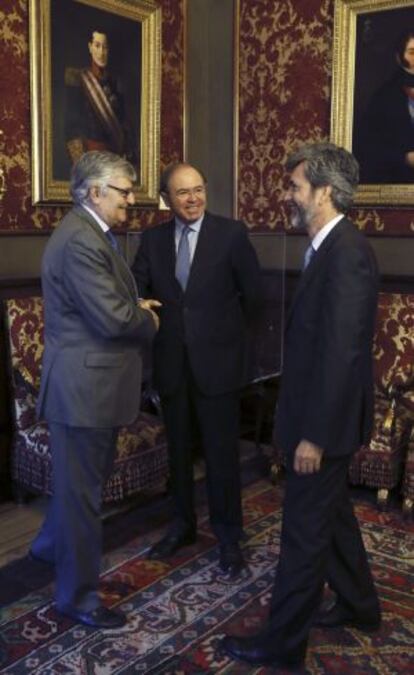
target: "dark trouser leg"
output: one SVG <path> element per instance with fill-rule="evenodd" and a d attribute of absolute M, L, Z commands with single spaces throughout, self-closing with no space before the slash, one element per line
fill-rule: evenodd
<path fill-rule="evenodd" d="M 44 520 L 40 529 L 32 543 L 30 549 L 37 558 L 55 564 L 55 534 L 54 515 L 55 513 L 54 496 L 50 496 Z"/>
<path fill-rule="evenodd" d="M 239 437 L 239 396 L 238 392 L 215 396 L 206 396 L 197 391 L 193 385 L 193 393 L 203 444 L 206 463 L 208 500 L 211 526 L 221 544 L 236 543 L 243 535 L 239 451 L 238 443 Z"/>
<path fill-rule="evenodd" d="M 190 396 L 189 380 L 186 368 L 183 377 L 178 389 L 170 396 L 162 398 L 162 408 L 169 450 L 170 485 L 174 506 L 174 521 L 173 528 L 177 533 L 189 530 L 196 531 L 196 517 L 194 505 L 193 449 L 194 441 L 194 412 Z"/>
<path fill-rule="evenodd" d="M 375 620 L 380 614 L 379 601 L 368 562 L 358 522 L 354 514 L 353 508 L 346 486 L 344 497 L 337 509 L 335 524 L 328 561 L 327 578 L 330 588 L 336 592 L 339 602 L 357 616 Z"/>
<path fill-rule="evenodd" d="M 303 652 L 306 645 L 314 613 L 320 604 L 326 573 L 331 543 L 335 529 L 338 525 L 336 515 L 345 495 L 349 458 L 340 458 L 324 460 L 319 473 L 299 476 L 288 466 L 279 559 L 275 577 L 268 628 L 269 644 L 280 651 L 291 654 Z"/>
<path fill-rule="evenodd" d="M 78 428 L 52 423 L 50 429 L 53 464 L 53 476 L 54 496 L 50 506 L 52 512 L 46 521 L 53 523 L 56 570 L 56 601 L 59 608 L 70 606 L 82 611 L 90 611 L 97 607 L 100 603 L 97 591 L 98 586 L 102 543 L 101 500 L 104 476 L 111 468 L 116 448 L 117 431 L 112 429 L 100 429 Z"/>

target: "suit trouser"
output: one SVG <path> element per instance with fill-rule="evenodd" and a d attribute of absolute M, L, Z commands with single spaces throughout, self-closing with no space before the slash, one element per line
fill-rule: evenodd
<path fill-rule="evenodd" d="M 281 652 L 297 653 L 305 649 L 315 610 L 319 609 L 325 580 L 338 595 L 338 600 L 358 616 L 375 620 L 379 614 L 379 604 L 360 531 L 348 493 L 347 478 L 350 460 L 349 456 L 332 459 L 324 459 L 319 473 L 307 475 L 299 475 L 289 466 L 287 473 L 279 560 L 274 583 L 268 629 L 271 647 Z"/>
<path fill-rule="evenodd" d="M 72 427 L 60 424 L 49 423 L 53 469 L 53 496 L 50 501 L 44 523 L 32 546 L 33 553 L 56 564 L 56 603 L 59 609 L 69 606 L 82 611 L 91 611 L 101 604 L 97 592 L 99 579 L 102 542 L 101 504 L 103 487 L 112 469 L 116 449 L 117 429 L 103 429 Z"/>
<path fill-rule="evenodd" d="M 188 361 L 180 384 L 172 396 L 162 396 L 162 406 L 169 447 L 171 493 L 174 501 L 175 519 L 173 531 L 196 531 L 196 517 L 194 503 L 193 450 L 196 427 L 200 433 L 206 465 L 206 478 L 210 520 L 213 531 L 221 543 L 233 543 L 238 541 L 243 534 L 242 521 L 240 470 L 238 441 L 239 437 L 239 393 L 235 392 L 214 396 L 207 396 L 201 393 L 195 384 Z"/>

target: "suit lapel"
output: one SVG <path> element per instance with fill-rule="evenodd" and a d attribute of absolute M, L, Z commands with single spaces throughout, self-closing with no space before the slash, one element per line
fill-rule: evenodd
<path fill-rule="evenodd" d="M 354 226 L 344 217 L 331 231 L 324 240 L 321 245 L 313 256 L 308 266 L 304 271 L 301 276 L 287 316 L 286 327 L 287 327 L 294 312 L 296 306 L 302 295 L 309 286 L 314 276 L 318 274 L 321 264 L 332 246 L 342 234 L 345 228 Z"/>
<path fill-rule="evenodd" d="M 113 248 L 101 228 L 90 213 L 81 207 L 75 207 L 75 211 L 78 216 L 87 223 L 105 247 L 107 247 L 113 257 L 115 266 L 135 301 L 138 297 L 138 293 L 134 277 L 133 276 L 126 261 L 121 254 L 117 253 Z"/>
<path fill-rule="evenodd" d="M 171 280 L 171 288 L 174 289 L 177 295 L 183 294 L 181 287 L 175 276 L 176 253 L 175 238 L 175 218 L 165 223 L 163 235 L 160 239 L 159 244 L 159 258 L 158 263 L 163 271 L 163 275 Z"/>

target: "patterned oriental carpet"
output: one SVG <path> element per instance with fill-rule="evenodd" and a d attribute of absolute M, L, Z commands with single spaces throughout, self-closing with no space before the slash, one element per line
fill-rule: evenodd
<path fill-rule="evenodd" d="M 208 525 L 205 507 L 200 508 L 198 543 L 181 551 L 168 563 L 145 560 L 145 551 L 159 536 L 159 531 L 147 532 L 105 556 L 102 589 L 105 605 L 119 607 L 130 616 L 127 625 L 118 631 L 101 631 L 75 624 L 57 614 L 51 601 L 53 588 L 50 582 L 0 609 L 1 655 L 0 672 L 10 675 L 60 675 L 161 674 L 165 675 L 271 673 L 285 671 L 268 668 L 254 668 L 231 660 L 220 652 L 219 644 L 226 631 L 241 634 L 255 633 L 264 619 L 278 551 L 283 483 L 275 488 L 268 480 L 260 479 L 244 489 L 244 504 L 246 540 L 243 546 L 249 569 L 235 582 L 230 582 L 218 569 L 218 550 Z M 356 509 L 381 598 L 384 620 L 379 633 L 366 634 L 353 629 L 312 630 L 305 668 L 296 672 L 313 674 L 392 675 L 413 673 L 414 655 L 414 525 L 403 521 L 397 509 L 381 513 L 371 504 L 356 498 Z"/>

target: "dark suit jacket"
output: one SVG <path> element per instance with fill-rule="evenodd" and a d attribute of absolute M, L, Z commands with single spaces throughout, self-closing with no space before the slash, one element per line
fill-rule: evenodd
<path fill-rule="evenodd" d="M 339 456 L 354 452 L 362 442 L 368 440 L 372 424 L 373 401 L 372 345 L 376 309 L 378 280 L 375 257 L 367 241 L 348 219 L 343 218 L 325 239 L 301 277 L 287 320 L 283 375 L 276 422 L 277 434 L 280 445 L 288 453 L 293 453 L 300 439 L 306 439 L 323 448 L 326 456 Z"/>
<path fill-rule="evenodd" d="M 175 219 L 143 232 L 139 249 L 132 268 L 141 295 L 158 299 L 162 304 L 160 312 L 160 329 L 154 342 L 154 380 L 159 392 L 164 395 L 172 393 L 180 381 L 182 374 L 185 345 L 197 385 L 204 394 L 213 395 L 236 390 L 242 386 L 246 363 L 246 329 L 248 319 L 253 316 L 258 306 L 260 295 L 260 270 L 256 255 L 243 223 L 211 214 L 206 212 L 200 231 L 187 287 L 184 294 L 175 277 Z"/>
<path fill-rule="evenodd" d="M 42 282 L 45 310 L 45 345 L 40 393 L 38 401 L 38 414 L 49 421 L 80 427 L 115 427 L 131 423 L 137 417 L 140 402 L 141 368 L 140 344 L 150 339 L 156 331 L 150 314 L 138 307 L 135 282 L 125 261 L 111 247 L 101 228 L 87 211 L 76 206 L 63 220 L 53 233 L 46 248 L 42 263 Z"/>

